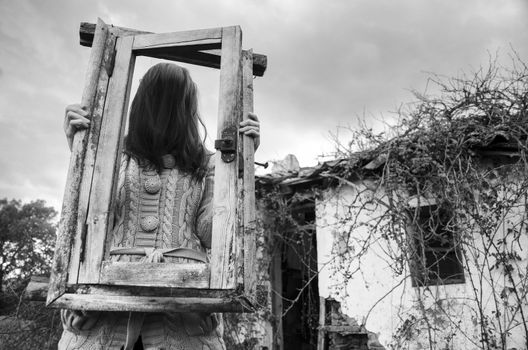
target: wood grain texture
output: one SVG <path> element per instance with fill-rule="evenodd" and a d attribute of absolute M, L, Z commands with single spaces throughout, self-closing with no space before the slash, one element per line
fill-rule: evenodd
<path fill-rule="evenodd" d="M 241 297 L 239 291 L 229 290 L 217 290 L 205 289 L 187 288 L 148 286 L 135 286 L 105 285 L 101 284 L 97 285 L 85 284 L 72 284 L 66 286 L 66 293 L 75 294 L 110 295 L 111 296 L 140 296 L 163 297 L 194 298 L 232 299 Z M 49 276 L 32 276 L 28 284 L 24 293 L 24 298 L 31 301 L 46 301 L 49 281 Z"/>
<path fill-rule="evenodd" d="M 55 252 L 52 265 L 48 295 L 47 304 L 51 304 L 56 299 L 65 292 L 65 288 L 69 270 L 71 250 L 76 231 L 80 188 L 83 173 L 85 152 L 86 153 L 87 134 L 84 130 L 76 133 L 73 140 L 72 149 L 62 207 L 61 218 L 59 224 Z M 89 114 L 93 114 L 94 100 L 97 92 L 98 80 L 105 49 L 106 40 L 109 32 L 106 24 L 99 19 L 95 31 L 94 42 L 89 60 L 84 89 L 82 95 L 81 104 L 86 107 Z"/>
<path fill-rule="evenodd" d="M 172 53 L 167 55 L 162 56 L 149 54 L 149 56 L 199 65 L 219 69 L 221 52 L 220 50 L 210 50 L 206 52 L 189 52 L 182 54 L 180 53 L 176 54 Z M 95 27 L 95 24 L 83 22 L 81 22 L 79 31 L 80 45 L 90 47 L 92 45 Z M 256 76 L 263 76 L 267 67 L 267 56 L 253 52 L 253 74 Z M 110 30 L 118 36 L 123 36 L 143 34 L 153 34 L 150 32 L 133 29 L 115 26 L 112 26 Z"/>
<path fill-rule="evenodd" d="M 320 297 L 319 300 L 319 320 L 318 335 L 317 350 L 325 350 L 326 341 L 325 343 L 326 334 L 324 328 L 326 324 L 326 300 L 324 297 Z"/>
<path fill-rule="evenodd" d="M 143 296 L 166 297 L 173 297 L 210 298 L 236 298 L 240 297 L 240 293 L 238 291 L 230 290 L 219 290 L 188 288 L 167 287 L 147 286 L 131 286 L 109 285 L 77 285 L 67 288 L 67 293 L 82 294 L 91 294 L 131 296 Z"/>
<path fill-rule="evenodd" d="M 110 79 L 95 162 L 94 173 L 89 202 L 89 210 L 87 218 L 87 230 L 85 248 L 85 259 L 81 264 L 78 279 L 79 283 L 98 283 L 101 265 L 104 255 L 106 236 L 109 230 L 112 204 L 114 197 L 113 193 L 118 173 L 118 159 L 127 110 L 130 85 L 129 79 L 134 65 L 134 57 L 132 53 L 132 48 L 134 37 L 117 38 L 115 66 L 112 77 Z"/>
<path fill-rule="evenodd" d="M 129 262 L 114 262 L 104 261 L 101 270 L 100 284 L 119 285 L 150 286 L 181 288 L 209 288 L 210 270 L 208 264 L 192 263 L 193 264 L 171 263 L 151 263 Z"/>
<path fill-rule="evenodd" d="M 245 295 L 251 300 L 255 294 L 257 281 L 256 260 L 256 226 L 255 203 L 255 195 L 254 138 L 245 135 L 242 136 L 243 156 L 243 182 L 242 195 L 243 207 L 241 211 L 243 214 L 243 248 L 244 270 L 244 287 Z M 242 80 L 243 86 L 242 90 L 243 96 L 243 120 L 249 119 L 247 114 L 253 111 L 253 70 L 252 51 L 242 52 L 242 66 L 243 76 Z"/>
<path fill-rule="evenodd" d="M 211 282 L 210 287 L 214 289 L 226 289 L 235 288 L 236 256 L 235 241 L 237 226 L 237 193 L 238 171 L 238 157 L 231 163 L 222 162 L 220 151 L 215 153 L 215 164 L 212 235 L 211 256 Z M 238 128 L 238 124 L 242 114 L 241 92 L 242 82 L 241 55 L 241 46 L 242 34 L 239 27 L 225 27 L 222 34 L 222 58 L 220 74 L 220 88 L 218 126 L 217 139 L 221 139 L 223 130 L 229 128 Z"/>
<path fill-rule="evenodd" d="M 133 50 L 138 50 L 159 48 L 163 48 L 186 45 L 196 46 L 203 45 L 212 49 L 217 49 L 221 48 L 222 28 L 211 28 L 213 29 L 208 29 L 168 33 L 152 34 L 143 34 L 135 35 Z"/>
<path fill-rule="evenodd" d="M 86 221 L 94 169 L 104 108 L 106 100 L 108 86 L 110 78 L 106 69 L 100 69 L 97 89 L 90 126 L 88 133 L 88 139 L 84 161 L 83 175 L 80 188 L 78 207 L 78 215 L 76 232 L 70 261 L 70 265 L 68 279 L 68 283 L 76 283 L 78 279 L 79 270 L 83 254 L 86 236 Z M 110 32 L 107 37 L 105 47 L 103 59 L 101 63 L 101 67 L 105 67 L 115 58 L 115 50 L 116 36 Z"/>
<path fill-rule="evenodd" d="M 237 298 L 193 298 L 128 296 L 100 295 L 75 294 L 66 293 L 62 295 L 53 305 L 53 307 L 81 310 L 122 311 L 149 312 L 195 312 L 199 310 L 201 312 L 242 312 L 247 309 L 247 302 L 243 297 Z"/>

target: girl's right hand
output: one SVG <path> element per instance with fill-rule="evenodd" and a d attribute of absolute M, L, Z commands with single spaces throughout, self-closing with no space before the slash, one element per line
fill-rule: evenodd
<path fill-rule="evenodd" d="M 86 112 L 80 104 L 73 104 L 66 106 L 65 111 L 64 123 L 63 124 L 64 129 L 70 149 L 72 148 L 73 138 L 76 131 L 81 129 L 85 129 L 89 127 L 90 120 L 88 118 L 88 112 Z"/>

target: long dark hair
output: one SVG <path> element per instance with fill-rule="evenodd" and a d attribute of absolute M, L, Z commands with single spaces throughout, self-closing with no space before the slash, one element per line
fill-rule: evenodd
<path fill-rule="evenodd" d="M 163 167 L 162 156 L 171 153 L 175 158 L 177 168 L 190 174 L 197 179 L 203 178 L 207 171 L 208 153 L 200 136 L 199 124 L 204 125 L 198 114 L 197 89 L 187 69 L 171 63 L 159 63 L 148 70 L 143 77 L 130 107 L 129 124 L 128 134 L 125 141 L 125 152 L 141 161 L 148 161 L 159 170 Z"/>

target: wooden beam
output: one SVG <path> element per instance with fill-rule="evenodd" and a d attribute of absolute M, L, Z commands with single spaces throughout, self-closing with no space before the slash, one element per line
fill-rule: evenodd
<path fill-rule="evenodd" d="M 90 195 L 87 219 L 87 232 L 85 248 L 85 258 L 80 267 L 78 283 L 98 283 L 101 264 L 103 260 L 108 228 L 111 223 L 109 219 L 112 212 L 115 188 L 114 184 L 117 180 L 119 161 L 121 155 L 120 144 L 124 130 L 124 118 L 127 112 L 131 77 L 135 58 L 132 54 L 132 48 L 134 37 L 122 37 L 117 39 L 115 66 L 112 77 L 109 83 L 108 91 L 100 133 L 94 168 L 94 173 Z"/>
<path fill-rule="evenodd" d="M 173 263 L 151 263 L 129 262 L 113 262 L 105 261 L 102 266 L 100 284 L 119 285 L 150 286 L 184 288 L 209 288 L 210 270 L 208 264 L 198 263 L 179 264 Z"/>
<path fill-rule="evenodd" d="M 326 298 L 322 297 L 319 297 L 319 318 L 318 337 L 317 350 L 325 350 L 325 345 L 326 335 L 324 327 L 326 326 Z"/>
<path fill-rule="evenodd" d="M 73 141 L 67 179 L 58 231 L 54 257 L 51 270 L 50 284 L 47 301 L 48 304 L 52 303 L 65 292 L 66 283 L 68 278 L 68 272 L 73 241 L 76 233 L 78 216 L 78 207 L 81 182 L 83 174 L 84 162 L 86 150 L 86 146 L 88 139 L 86 130 L 81 130 L 75 133 Z M 88 67 L 85 86 L 82 94 L 81 105 L 86 107 L 89 115 L 93 114 L 94 105 L 102 62 L 104 57 L 105 47 L 109 31 L 106 25 L 103 21 L 99 20 L 97 26 L 93 47 L 91 51 Z"/>
<path fill-rule="evenodd" d="M 212 54 L 207 51 L 189 51 L 185 49 L 179 48 L 165 48 L 160 50 L 156 49 L 148 50 L 148 57 L 152 57 L 162 59 L 170 60 L 213 68 L 218 68 L 220 65 L 220 55 Z M 143 55 L 143 52 L 140 50 L 135 52 L 139 56 Z"/>
<path fill-rule="evenodd" d="M 148 312 L 196 312 L 198 309 L 201 312 L 243 312 L 251 307 L 243 297 L 226 299 L 220 298 L 190 298 L 139 296 L 127 296 L 76 294 L 65 293 L 52 306 L 58 308 L 66 308 L 80 310 L 119 311 Z"/>
<path fill-rule="evenodd" d="M 254 138 L 244 135 L 242 138 L 243 174 L 242 197 L 243 228 L 242 232 L 243 236 L 244 278 L 244 288 L 246 296 L 251 296 L 255 295 L 257 281 L 256 258 L 256 238 L 255 193 L 255 174 L 254 157 L 255 147 Z M 253 74 L 252 70 L 253 64 L 253 60 L 252 50 L 242 52 L 242 81 L 243 85 L 242 89 L 243 99 L 243 119 L 248 120 L 248 113 L 253 113 Z"/>
<path fill-rule="evenodd" d="M 237 262 L 237 250 L 235 246 L 238 226 L 237 219 L 238 157 L 234 157 L 234 161 L 227 163 L 222 158 L 222 154 L 218 150 L 215 154 L 215 163 L 211 255 L 211 289 L 227 289 L 234 288 L 236 283 Z M 222 139 L 224 130 L 235 129 L 235 137 L 238 146 L 240 138 L 238 134 L 238 127 L 242 117 L 242 97 L 241 93 L 242 83 L 241 50 L 242 33 L 239 26 L 223 28 L 222 39 L 222 55 L 220 75 L 220 89 L 217 139 Z"/>
<path fill-rule="evenodd" d="M 99 137 L 110 76 L 111 72 L 107 69 L 115 59 L 115 50 L 116 36 L 110 32 L 106 42 L 104 56 L 101 65 L 104 69 L 100 69 L 96 97 L 94 103 L 93 111 L 91 118 L 88 140 L 84 162 L 83 176 L 81 181 L 78 208 L 77 228 L 71 255 L 68 279 L 68 283 L 77 283 L 80 265 L 84 258 L 83 254 L 86 242 L 86 222 L 88 210 L 89 197 L 92 187 L 92 181 L 94 170 L 96 153 L 98 147 Z"/>
<path fill-rule="evenodd" d="M 150 312 L 154 311 L 163 312 L 171 311 L 182 312 L 196 311 L 195 307 L 204 312 L 251 312 L 255 309 L 244 296 L 240 296 L 237 291 L 188 289 L 151 287 L 96 285 L 77 285 L 69 287 L 67 292 L 60 297 L 50 306 L 56 308 L 68 308 L 85 310 L 132 311 Z M 24 299 L 35 302 L 45 302 L 47 293 L 49 278 L 45 276 L 36 276 L 31 278 L 24 294 Z"/>
<path fill-rule="evenodd" d="M 102 285 L 74 284 L 66 286 L 66 293 L 73 294 L 107 295 L 112 296 L 136 296 L 153 297 L 204 298 L 227 299 L 234 299 L 240 297 L 240 292 L 236 290 L 217 290 L 190 288 L 138 286 Z M 49 276 L 32 276 L 24 292 L 24 299 L 31 301 L 46 301 L 49 282 Z"/>
<path fill-rule="evenodd" d="M 197 58 L 193 58 L 193 62 L 187 61 L 180 55 L 161 57 L 160 58 L 194 64 L 220 69 L 220 57 L 221 53 L 220 50 L 210 50 L 204 55 L 197 55 Z M 81 22 L 79 31 L 80 45 L 90 47 L 92 46 L 95 29 L 95 24 L 85 22 Z M 253 52 L 253 74 L 256 76 L 263 76 L 267 67 L 267 56 Z M 122 27 L 112 26 L 110 30 L 118 36 L 123 36 L 143 34 L 152 34 L 151 32 L 141 31 Z"/>
<path fill-rule="evenodd" d="M 213 49 L 221 49 L 221 42 L 222 28 L 214 28 L 210 29 L 198 30 L 156 34 L 143 34 L 135 35 L 134 41 L 133 50 L 139 50 L 171 47 L 181 45 L 216 45 L 210 48 Z"/>
<path fill-rule="evenodd" d="M 367 335 L 368 333 L 364 331 L 359 330 L 359 326 L 341 325 L 327 325 L 325 326 L 320 326 L 319 329 L 320 331 L 334 333 L 358 334 L 363 334 Z"/>
<path fill-rule="evenodd" d="M 48 290 L 49 281 L 49 277 L 45 276 L 32 276 L 24 292 L 24 299 L 32 301 L 46 301 L 47 294 Z"/>

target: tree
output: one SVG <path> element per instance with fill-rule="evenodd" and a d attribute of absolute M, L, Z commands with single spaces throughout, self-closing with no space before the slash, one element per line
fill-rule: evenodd
<path fill-rule="evenodd" d="M 54 208 L 47 206 L 43 200 L 37 200 L 23 205 L 20 200 L 14 200 L 0 199 L 0 293 L 4 283 L 9 280 L 21 280 L 33 274 L 49 274 L 55 238 L 56 225 L 53 221 L 57 214 Z"/>

